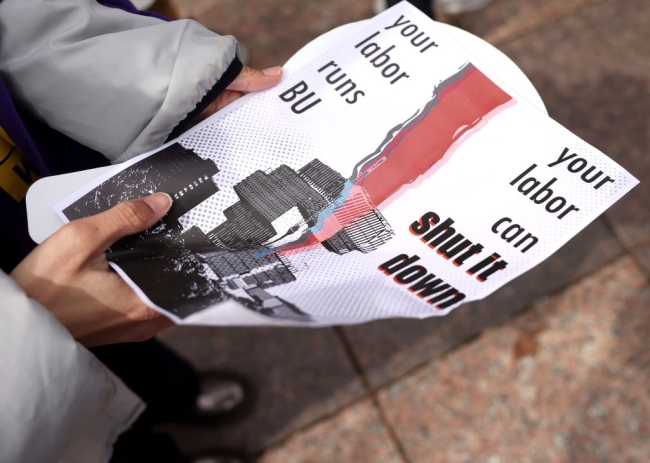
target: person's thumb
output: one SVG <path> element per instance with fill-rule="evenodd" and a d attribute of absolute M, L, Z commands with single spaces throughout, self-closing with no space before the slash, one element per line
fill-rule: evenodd
<path fill-rule="evenodd" d="M 280 81 L 282 73 L 282 68 L 278 66 L 262 70 L 262 71 L 251 68 L 245 65 L 242 70 L 235 80 L 226 89 L 243 92 L 252 92 L 266 89 L 276 84 Z"/>
<path fill-rule="evenodd" d="M 172 205 L 172 198 L 166 193 L 157 193 L 146 197 L 123 202 L 108 210 L 97 215 L 76 221 L 78 229 L 85 228 L 87 232 L 94 235 L 84 241 L 92 243 L 88 253 L 107 250 L 115 241 L 126 236 L 141 232 L 154 225 L 168 212 Z"/>

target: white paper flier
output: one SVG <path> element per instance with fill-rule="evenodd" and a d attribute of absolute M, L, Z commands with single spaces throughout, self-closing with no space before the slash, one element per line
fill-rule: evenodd
<path fill-rule="evenodd" d="M 404 2 L 364 23 L 304 66 L 286 73 L 278 86 L 261 93 L 246 96 L 167 145 L 125 163 L 57 206 L 66 221 L 104 211 L 121 201 L 162 190 L 176 200 L 164 222 L 142 234 L 116 243 L 108 253 L 111 263 L 147 303 L 181 323 L 248 324 L 288 323 L 313 326 L 352 323 L 387 317 L 425 317 L 445 314 L 462 303 L 482 298 L 544 260 L 639 182 L 618 164 L 547 117 L 502 84 L 494 81 L 440 26 Z"/>

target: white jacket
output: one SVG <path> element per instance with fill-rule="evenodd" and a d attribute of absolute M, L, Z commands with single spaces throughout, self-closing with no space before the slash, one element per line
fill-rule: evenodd
<path fill-rule="evenodd" d="M 201 108 L 241 70 L 235 39 L 214 34 L 193 21 L 166 22 L 98 5 L 94 0 L 0 0 L 0 74 L 18 107 L 57 130 L 105 155 L 111 162 L 119 162 L 159 146 L 179 123 Z M 29 299 L 10 277 L 0 271 L 0 463 L 72 462 L 101 463 L 108 461 L 116 437 L 130 425 L 143 409 L 143 403 L 91 354 L 74 340 L 63 326 L 41 305 Z"/>
<path fill-rule="evenodd" d="M 232 36 L 219 36 L 190 19 L 168 22 L 99 5 L 95 0 L 1 0 L 0 5 L 0 73 L 17 106 L 58 131 L 103 154 L 113 162 L 120 162 L 160 146 L 178 123 L 194 110 L 235 61 L 238 43 Z"/>
<path fill-rule="evenodd" d="M 145 407 L 139 398 L 133 393 L 86 349 L 76 342 L 52 314 L 35 301 L 28 299 L 18 285 L 4 273 L 0 271 L 0 377 L 0 463 L 76 462 L 91 463 L 108 461 L 112 451 L 112 445 L 120 433 L 130 426 Z"/>

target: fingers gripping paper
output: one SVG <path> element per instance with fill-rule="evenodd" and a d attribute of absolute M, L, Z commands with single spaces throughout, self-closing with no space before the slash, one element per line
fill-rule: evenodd
<path fill-rule="evenodd" d="M 482 298 L 549 256 L 634 186 L 638 182 L 613 161 L 548 118 L 496 80 L 436 24 L 404 2 L 369 21 L 300 69 L 286 73 L 278 87 L 242 99 L 162 148 L 131 160 L 59 205 L 59 211 L 67 221 L 101 212 L 124 200 L 164 190 L 174 198 L 174 205 L 163 221 L 144 233 L 116 242 L 108 252 L 109 261 L 151 306 L 179 321 L 205 322 L 224 301 L 236 301 L 249 312 L 287 323 L 318 325 L 359 322 L 386 317 L 422 317 L 443 315 L 464 302 Z"/>

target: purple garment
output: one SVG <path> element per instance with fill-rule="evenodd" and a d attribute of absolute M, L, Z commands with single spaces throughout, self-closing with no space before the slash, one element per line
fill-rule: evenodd
<path fill-rule="evenodd" d="M 99 153 L 77 142 L 18 110 L 14 104 L 12 98 L 3 81 L 0 78 L 0 126 L 7 134 L 15 146 L 0 154 L 0 239 L 2 243 L 0 250 L 0 268 L 6 272 L 10 272 L 36 245 L 28 235 L 25 199 L 16 200 L 10 193 L 11 189 L 7 186 L 25 181 L 25 189 L 40 177 L 61 174 L 108 165 L 109 161 Z M 105 6 L 121 9 L 131 13 L 154 17 L 169 21 L 169 19 L 155 13 L 139 11 L 127 0 L 104 0 L 99 2 Z M 17 158 L 17 153 L 23 155 Z"/>
<path fill-rule="evenodd" d="M 99 3 L 105 6 L 120 9 L 131 13 L 158 18 L 166 21 L 170 21 L 170 19 L 164 16 L 154 12 L 140 10 L 136 9 L 134 5 L 128 0 L 99 0 Z"/>

